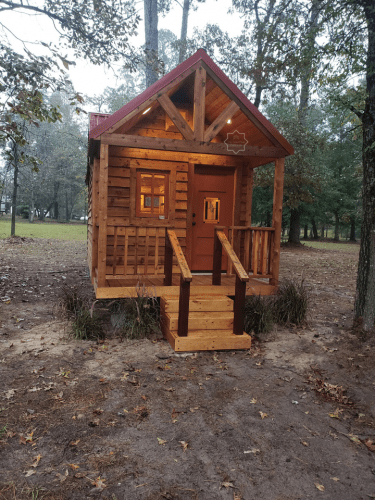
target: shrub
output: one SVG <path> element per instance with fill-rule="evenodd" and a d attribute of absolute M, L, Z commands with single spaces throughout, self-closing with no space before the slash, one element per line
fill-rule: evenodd
<path fill-rule="evenodd" d="M 93 306 L 90 307 L 90 299 L 84 295 L 84 292 L 78 287 L 69 287 L 67 286 L 62 288 L 60 303 L 63 316 L 71 321 L 71 335 L 77 339 L 84 340 L 96 340 L 105 338 L 105 333 L 100 319 L 93 309 Z"/>
<path fill-rule="evenodd" d="M 309 295 L 303 279 L 300 283 L 290 279 L 286 279 L 280 282 L 278 290 L 273 301 L 273 312 L 274 320 L 280 325 L 301 325 L 306 321 L 309 299 Z"/>
<path fill-rule="evenodd" d="M 245 322 L 244 329 L 246 333 L 250 333 L 253 331 L 256 336 L 262 333 L 269 333 L 273 326 L 273 309 L 272 298 L 252 295 L 252 296 L 247 297 L 245 305 Z"/>
<path fill-rule="evenodd" d="M 153 289 L 149 289 L 144 285 L 138 283 L 136 287 L 136 297 L 131 297 L 115 301 L 112 305 L 112 323 L 122 336 L 129 339 L 138 339 L 143 338 L 152 333 L 161 333 L 160 328 L 160 307 L 155 293 Z"/>

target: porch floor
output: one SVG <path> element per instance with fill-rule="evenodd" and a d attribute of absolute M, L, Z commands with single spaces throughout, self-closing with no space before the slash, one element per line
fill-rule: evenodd
<path fill-rule="evenodd" d="M 180 274 L 174 274 L 172 280 L 172 286 L 164 286 L 164 276 L 148 276 L 128 277 L 124 279 L 112 278 L 107 277 L 104 287 L 99 287 L 95 284 L 96 298 L 123 298 L 137 295 L 136 289 L 136 285 L 144 285 L 148 288 L 153 288 L 156 296 L 160 297 L 164 294 L 173 295 L 179 295 L 180 289 Z M 212 285 L 212 275 L 193 274 L 193 279 L 191 283 L 190 290 L 190 295 L 217 294 L 231 296 L 235 296 L 235 275 L 222 275 L 220 287 Z M 246 295 L 271 295 L 276 292 L 276 287 L 260 279 L 250 278 L 246 288 Z"/>

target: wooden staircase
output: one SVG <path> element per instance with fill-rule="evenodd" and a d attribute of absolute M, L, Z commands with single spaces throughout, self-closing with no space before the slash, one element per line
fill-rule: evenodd
<path fill-rule="evenodd" d="M 161 328 L 164 336 L 175 351 L 186 351 L 244 349 L 249 349 L 251 346 L 251 337 L 245 333 L 236 336 L 233 332 L 234 310 L 234 301 L 224 295 L 214 295 L 196 295 L 190 296 L 189 305 L 188 327 L 187 336 L 178 336 L 178 329 L 179 305 L 179 296 L 175 295 L 165 295 L 161 297 Z"/>

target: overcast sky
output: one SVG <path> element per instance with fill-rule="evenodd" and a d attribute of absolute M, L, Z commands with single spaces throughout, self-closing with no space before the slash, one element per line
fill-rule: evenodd
<path fill-rule="evenodd" d="M 194 27 L 202 28 L 207 24 L 219 24 L 223 30 L 227 31 L 233 36 L 238 35 L 242 27 L 242 19 L 237 15 L 231 16 L 227 14 L 231 4 L 231 0 L 206 0 L 206 2 L 198 5 L 197 11 L 191 11 L 189 15 L 188 30 L 188 37 L 193 34 Z M 2 22 L 11 29 L 12 33 L 21 39 L 31 42 L 37 39 L 47 42 L 52 41 L 58 43 L 58 37 L 52 26 L 51 22 L 42 15 L 38 16 L 13 12 L 4 12 L 2 16 Z M 106 86 L 115 86 L 116 82 L 114 72 L 102 66 L 95 66 L 88 63 L 84 60 L 76 60 L 76 66 L 70 66 L 69 75 L 76 90 L 83 94 L 91 96 L 100 94 Z M 175 6 L 165 18 L 159 16 L 159 29 L 168 29 L 174 32 L 176 36 L 180 36 L 182 13 L 181 7 L 175 2 Z M 132 40 L 133 44 L 142 45 L 144 41 L 143 1 L 139 1 L 142 19 L 140 23 L 138 37 Z M 19 52 L 23 51 L 22 45 L 14 36 L 9 33 L 9 40 Z M 31 48 L 37 52 L 39 48 L 35 45 Z"/>

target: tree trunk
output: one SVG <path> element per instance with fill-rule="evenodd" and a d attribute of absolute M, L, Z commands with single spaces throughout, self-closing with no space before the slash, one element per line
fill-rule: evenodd
<path fill-rule="evenodd" d="M 339 241 L 340 239 L 340 221 L 339 216 L 336 212 L 335 215 L 335 228 L 334 241 Z"/>
<path fill-rule="evenodd" d="M 288 242 L 290 243 L 299 244 L 300 242 L 300 213 L 299 209 L 291 209 L 290 218 L 290 224 L 289 237 Z"/>
<path fill-rule="evenodd" d="M 267 210 L 266 215 L 265 227 L 272 227 L 272 212 Z"/>
<path fill-rule="evenodd" d="M 307 239 L 308 239 L 308 226 L 306 223 L 304 226 L 304 237 L 302 238 Z"/>
<path fill-rule="evenodd" d="M 315 219 L 312 219 L 312 237 L 313 239 L 317 239 L 319 238 L 318 233 L 317 227 L 316 224 Z"/>
<path fill-rule="evenodd" d="M 186 43 L 187 35 L 188 19 L 190 4 L 190 0 L 184 0 L 183 7 L 182 23 L 181 30 L 180 42 L 179 57 L 179 63 L 182 63 L 184 61 L 186 54 Z"/>
<path fill-rule="evenodd" d="M 325 229 L 324 225 L 322 225 L 321 232 L 321 238 L 324 239 L 325 235 Z"/>
<path fill-rule="evenodd" d="M 68 194 L 67 190 L 65 193 L 65 216 L 66 222 L 69 222 L 70 218 L 69 213 Z"/>
<path fill-rule="evenodd" d="M 349 240 L 353 242 L 356 242 L 356 234 L 355 219 L 356 218 L 352 217 L 350 219 L 351 226 L 350 227 L 350 235 Z"/>
<path fill-rule="evenodd" d="M 375 323 L 375 150 L 373 146 L 375 142 L 375 12 L 373 0 L 361 0 L 361 5 L 363 6 L 367 22 L 368 30 L 367 71 L 366 77 L 367 83 L 367 96 L 365 104 L 365 109 L 362 116 L 363 136 L 363 187 L 362 191 L 363 217 L 361 229 L 361 240 L 358 269 L 356 295 L 354 311 L 356 322 L 362 317 L 362 327 L 368 331 L 373 330 Z"/>
<path fill-rule="evenodd" d="M 145 67 L 146 79 L 146 86 L 148 87 L 158 80 L 157 68 L 158 52 L 158 21 L 157 0 L 144 0 L 144 11 L 145 35 L 146 69 Z"/>
<path fill-rule="evenodd" d="M 33 223 L 34 217 L 35 208 L 34 199 L 34 180 L 32 177 L 31 182 L 31 197 L 29 205 L 29 223 Z"/>
<path fill-rule="evenodd" d="M 12 205 L 11 228 L 11 236 L 15 236 L 15 224 L 17 201 L 18 179 L 19 170 L 18 163 L 17 145 L 15 145 L 14 152 L 14 173 L 13 184 Z"/>

